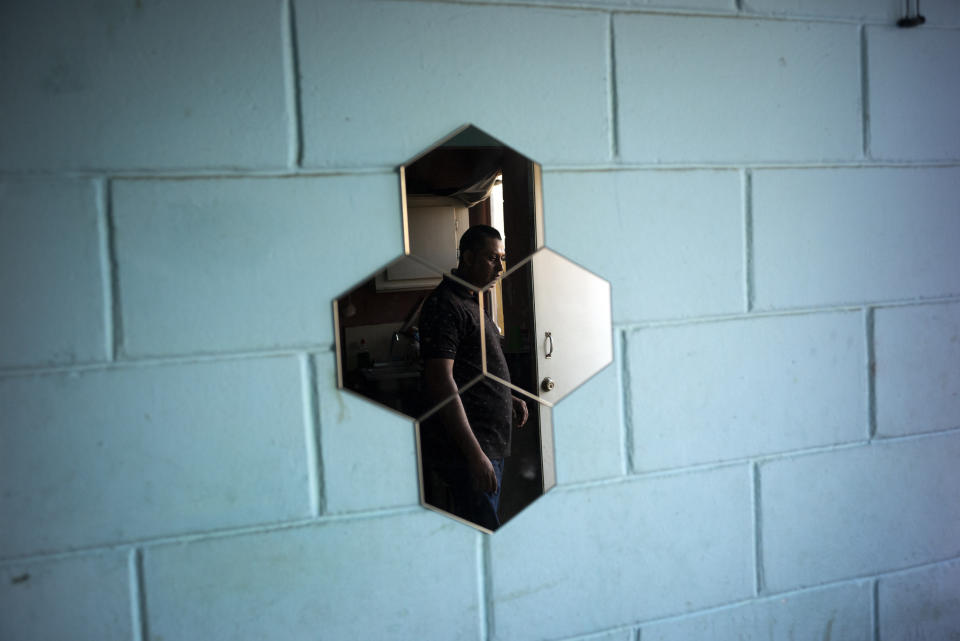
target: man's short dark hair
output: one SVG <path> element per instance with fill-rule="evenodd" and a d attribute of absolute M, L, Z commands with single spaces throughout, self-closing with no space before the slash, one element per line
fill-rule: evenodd
<path fill-rule="evenodd" d="M 502 240 L 502 236 L 498 230 L 488 225 L 479 224 L 470 227 L 461 237 L 459 243 L 459 251 L 461 256 L 466 251 L 475 251 L 483 247 L 488 239 Z"/>

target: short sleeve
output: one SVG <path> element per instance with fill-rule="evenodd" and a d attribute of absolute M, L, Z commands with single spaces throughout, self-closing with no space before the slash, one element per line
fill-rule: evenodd
<path fill-rule="evenodd" d="M 421 354 L 424 359 L 438 358 L 455 359 L 459 348 L 463 321 L 462 316 L 450 300 L 436 295 L 431 295 L 424 304 L 421 312 L 419 329 L 421 346 Z"/>

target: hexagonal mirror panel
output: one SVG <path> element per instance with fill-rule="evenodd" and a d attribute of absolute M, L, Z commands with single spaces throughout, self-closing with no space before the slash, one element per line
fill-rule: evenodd
<path fill-rule="evenodd" d="M 429 296 L 445 280 L 455 282 L 456 278 L 443 274 L 413 257 L 403 256 L 369 276 L 334 301 L 334 310 L 339 386 L 412 418 L 420 416 L 445 399 L 428 397 L 424 386 L 419 323 L 422 309 Z M 480 357 L 480 332 L 474 336 L 464 338 L 464 349 L 469 345 L 477 355 L 476 370 L 470 378 L 474 378 L 482 372 Z M 463 282 L 458 287 L 467 290 Z"/>
<path fill-rule="evenodd" d="M 613 357 L 610 286 L 608 282 L 557 253 L 543 248 L 485 288 L 482 300 L 491 307 L 492 324 L 485 326 L 484 332 L 498 336 L 504 347 L 509 365 L 508 375 L 504 376 L 495 359 L 485 361 L 485 374 L 543 402 L 552 406 L 610 363 Z"/>
<path fill-rule="evenodd" d="M 508 265 L 518 263 L 543 245 L 543 233 L 539 165 L 474 126 L 467 126 L 400 167 L 403 205 L 405 253 L 421 259 L 441 271 L 451 271 L 458 265 L 458 241 L 469 227 L 483 224 L 497 229 L 504 243 Z"/>
<path fill-rule="evenodd" d="M 545 423 L 549 426 L 549 409 L 531 400 L 518 397 L 506 386 L 488 377 L 481 377 L 416 422 L 421 494 L 423 506 L 492 533 L 553 486 L 552 442 L 543 443 L 539 426 Z M 465 436 L 465 429 L 473 433 L 475 442 Z M 545 444 L 550 453 L 547 457 L 541 455 Z"/>

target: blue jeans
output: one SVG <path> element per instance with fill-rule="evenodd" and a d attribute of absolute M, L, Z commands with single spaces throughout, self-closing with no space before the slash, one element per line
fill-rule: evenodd
<path fill-rule="evenodd" d="M 473 480 L 465 462 L 446 461 L 440 462 L 434 461 L 424 469 L 426 502 L 435 507 L 449 512 L 466 520 L 493 531 L 499 527 L 498 507 L 502 488 L 503 458 L 491 459 L 497 481 L 497 491 L 492 493 L 479 491 L 473 488 Z"/>

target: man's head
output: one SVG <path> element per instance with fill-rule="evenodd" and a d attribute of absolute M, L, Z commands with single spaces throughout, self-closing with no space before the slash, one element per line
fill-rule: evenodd
<path fill-rule="evenodd" d="M 503 272 L 504 266 L 503 262 L 505 257 L 503 241 L 499 231 L 492 227 L 485 225 L 473 225 L 462 236 L 459 243 L 459 250 L 460 258 L 457 272 L 459 276 L 477 287 L 483 287 L 490 283 Z"/>

